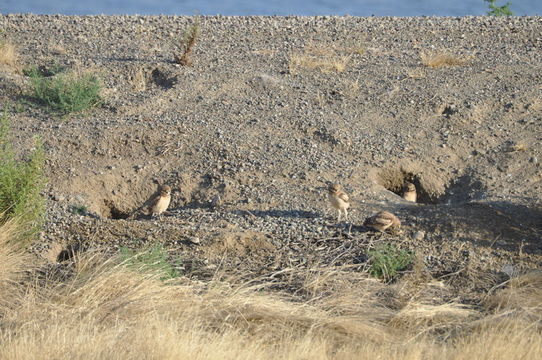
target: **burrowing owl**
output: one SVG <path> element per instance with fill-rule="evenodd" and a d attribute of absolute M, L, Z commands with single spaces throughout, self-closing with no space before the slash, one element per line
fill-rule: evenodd
<path fill-rule="evenodd" d="M 413 183 L 409 182 L 405 182 L 403 189 L 403 198 L 408 201 L 415 202 L 417 201 L 417 194 L 416 187 Z"/>
<path fill-rule="evenodd" d="M 148 207 L 148 213 L 153 216 L 160 216 L 163 212 L 167 210 L 171 200 L 171 187 L 167 185 L 163 185 L 160 190 L 160 194 L 155 197 L 151 202 Z"/>
<path fill-rule="evenodd" d="M 345 220 L 349 219 L 348 218 L 348 213 L 347 209 L 348 209 L 350 205 L 348 196 L 341 188 L 340 184 L 330 184 L 328 187 L 328 198 L 331 204 L 334 208 L 338 210 L 338 221 L 340 221 L 342 213 L 344 212 Z"/>
<path fill-rule="evenodd" d="M 393 214 L 389 212 L 385 211 L 381 211 L 376 214 L 370 217 L 365 220 L 364 225 L 365 226 L 378 231 L 383 232 L 388 228 L 392 229 L 396 229 L 400 228 L 401 224 L 400 220 Z"/>

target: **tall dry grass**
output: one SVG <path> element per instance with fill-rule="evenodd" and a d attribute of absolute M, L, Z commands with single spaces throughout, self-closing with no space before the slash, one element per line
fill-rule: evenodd
<path fill-rule="evenodd" d="M 17 229 L 9 222 L 0 229 L 0 359 L 315 359 L 537 359 L 542 351 L 541 320 L 540 273 L 517 279 L 490 294 L 487 303 L 476 309 L 456 304 L 430 305 L 408 300 L 400 310 L 382 306 L 377 296 L 388 286 L 360 275 L 353 281 L 343 281 L 341 271 L 311 270 L 309 274 L 292 274 L 306 278 L 302 296 L 270 291 L 263 281 L 217 280 L 205 283 L 182 279 L 165 283 L 159 279 L 160 274 L 134 272 L 115 259 L 104 260 L 98 255 L 77 258 L 72 277 L 61 282 L 52 277 L 47 280 L 34 281 L 35 272 L 24 272 L 28 265 L 26 255 L 10 247 L 9 238 Z"/>
<path fill-rule="evenodd" d="M 448 52 L 426 52 L 422 51 L 420 54 L 420 58 L 423 65 L 433 68 L 437 68 L 464 65 L 474 58 L 473 57 L 464 55 L 458 55 L 452 54 Z"/>
<path fill-rule="evenodd" d="M 12 68 L 17 69 L 18 67 L 18 59 L 19 55 L 14 45 L 11 43 L 0 39 L 0 65 L 5 65 Z"/>
<path fill-rule="evenodd" d="M 339 51 L 332 46 L 327 44 L 320 45 L 310 44 L 304 48 L 302 52 L 293 52 L 290 56 L 288 65 L 289 71 L 293 76 L 299 73 L 304 69 L 317 70 L 323 73 L 328 73 L 335 72 L 340 73 L 344 72 L 350 59 L 350 55 L 341 55 Z"/>

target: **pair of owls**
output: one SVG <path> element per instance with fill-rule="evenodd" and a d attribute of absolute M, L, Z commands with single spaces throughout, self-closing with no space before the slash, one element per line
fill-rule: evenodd
<path fill-rule="evenodd" d="M 398 229 L 401 225 L 400 220 L 392 213 L 385 211 L 381 211 L 376 214 L 366 219 L 363 226 L 382 232 L 389 228 L 392 229 Z M 330 184 L 328 187 L 328 198 L 334 208 L 338 210 L 338 221 L 340 221 L 343 212 L 346 220 L 348 217 L 348 210 L 350 204 L 348 195 L 344 192 L 339 184 Z M 415 185 L 407 181 L 403 189 L 403 198 L 408 201 L 416 202 L 417 198 Z"/>

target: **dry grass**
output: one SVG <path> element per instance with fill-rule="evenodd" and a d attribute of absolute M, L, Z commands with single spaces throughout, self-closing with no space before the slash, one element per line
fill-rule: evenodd
<path fill-rule="evenodd" d="M 420 56 L 422 64 L 428 67 L 435 68 L 464 65 L 473 58 L 471 56 L 457 55 L 452 54 L 445 52 L 424 52 L 420 52 Z"/>
<path fill-rule="evenodd" d="M 293 75 L 298 74 L 302 69 L 318 70 L 324 73 L 328 73 L 335 72 L 339 73 L 344 72 L 350 59 L 350 55 L 343 55 L 336 49 L 329 45 L 319 45 L 309 44 L 304 48 L 303 52 L 295 52 L 290 55 L 289 64 L 289 72 Z"/>
<path fill-rule="evenodd" d="M 504 290 L 498 292 L 494 295 L 487 298 L 485 305 L 499 312 L 503 311 L 512 312 L 517 312 L 527 316 L 532 320 L 539 320 L 542 313 L 542 272 L 535 272 L 511 279 Z"/>
<path fill-rule="evenodd" d="M 341 94 L 346 97 L 350 99 L 354 99 L 359 95 L 360 91 L 360 87 L 359 80 L 355 79 L 357 80 L 346 80 L 342 85 Z"/>
<path fill-rule="evenodd" d="M 528 150 L 528 146 L 526 144 L 520 143 L 511 143 L 506 149 L 507 152 L 519 152 Z"/>
<path fill-rule="evenodd" d="M 147 82 L 146 75 L 144 69 L 139 67 L 135 69 L 133 74 L 131 77 L 131 83 L 133 87 L 134 91 L 138 92 L 145 91 L 147 88 Z"/>
<path fill-rule="evenodd" d="M 25 270 L 32 268 L 28 264 L 28 257 L 21 249 L 20 243 L 16 240 L 20 237 L 21 233 L 18 229 L 19 227 L 14 219 L 5 222 L 0 228 L 0 317 L 6 309 L 10 309 L 17 306 L 19 297 L 22 293 L 18 284 L 23 278 Z"/>
<path fill-rule="evenodd" d="M 8 42 L 0 40 L 0 65 L 4 65 L 16 69 L 18 66 L 18 53 L 15 46 Z"/>
<path fill-rule="evenodd" d="M 426 74 L 425 73 L 422 69 L 418 68 L 414 68 L 416 69 L 411 69 L 407 70 L 406 78 L 411 79 L 417 80 L 426 78 Z"/>
<path fill-rule="evenodd" d="M 289 70 L 291 74 L 295 74 L 299 73 L 300 69 L 306 68 L 307 69 L 315 69 L 319 70 L 324 73 L 337 72 L 343 72 L 346 68 L 349 59 L 347 56 L 343 56 L 321 57 L 304 54 L 292 54 L 290 58 L 289 66 Z"/>
<path fill-rule="evenodd" d="M 49 48 L 50 52 L 55 55 L 65 55 L 67 54 L 67 50 L 66 49 L 62 44 L 58 43 L 50 43 Z"/>
<path fill-rule="evenodd" d="M 362 55 L 366 53 L 367 50 L 366 50 L 365 46 L 358 44 L 354 44 L 356 45 L 349 46 L 344 48 L 344 52 L 345 51 L 352 54 Z"/>
<path fill-rule="evenodd" d="M 542 274 L 535 274 L 516 279 L 504 289 L 497 289 L 483 311 L 454 304 L 430 305 L 410 302 L 400 310 L 392 310 L 378 304 L 376 293 L 387 286 L 359 274 L 351 281 L 346 281 L 341 270 L 313 269 L 305 273 L 292 272 L 291 276 L 305 277 L 304 294 L 302 298 L 266 290 L 266 284 L 252 285 L 231 279 L 204 283 L 181 279 L 168 283 L 160 281 L 157 274 L 133 272 L 114 259 L 103 261 L 97 256 L 86 256 L 77 260 L 73 277 L 63 283 L 52 279 L 42 282 L 22 281 L 21 275 L 26 263 L 25 256 L 10 247 L 9 237 L 17 230 L 11 222 L 0 229 L 0 343 L 0 359 L 304 359 L 358 359 L 361 353 L 366 358 L 391 359 L 537 359 L 542 349 L 540 329 L 542 298 L 540 294 Z"/>

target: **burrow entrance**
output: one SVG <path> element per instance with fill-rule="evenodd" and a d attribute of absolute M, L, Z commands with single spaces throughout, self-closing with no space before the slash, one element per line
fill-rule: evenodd
<path fill-rule="evenodd" d="M 166 72 L 158 68 L 155 68 L 151 73 L 151 79 L 154 84 L 166 90 L 171 89 L 177 82 L 177 77 Z"/>
<path fill-rule="evenodd" d="M 440 203 L 439 199 L 441 195 L 438 192 L 437 188 L 438 188 L 437 184 L 432 184 L 429 186 L 422 180 L 421 176 L 415 173 L 406 171 L 402 169 L 390 168 L 386 168 L 381 170 L 378 174 L 377 182 L 388 190 L 400 196 L 403 196 L 403 188 L 406 182 L 411 182 L 416 186 L 417 198 L 417 203 L 428 204 L 435 204 Z"/>
<path fill-rule="evenodd" d="M 462 203 L 482 197 L 485 189 L 482 183 L 470 174 L 466 174 L 454 179 L 448 183 L 436 176 L 424 172 L 423 174 L 409 171 L 402 168 L 386 168 L 378 171 L 377 182 L 388 190 L 400 196 L 403 196 L 403 187 L 406 182 L 411 182 L 416 186 L 417 194 L 417 203 L 426 204 L 443 204 Z"/>
<path fill-rule="evenodd" d="M 104 199 L 103 204 L 100 208 L 101 208 L 100 214 L 99 215 L 104 218 L 114 219 L 115 220 L 122 219 L 126 219 L 130 216 L 131 212 L 119 209 L 111 200 L 105 200 Z"/>

